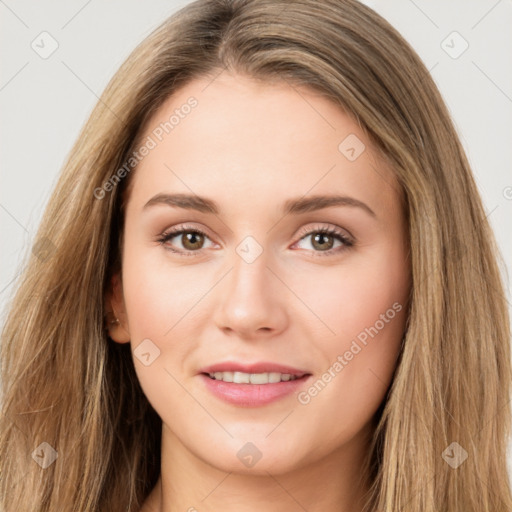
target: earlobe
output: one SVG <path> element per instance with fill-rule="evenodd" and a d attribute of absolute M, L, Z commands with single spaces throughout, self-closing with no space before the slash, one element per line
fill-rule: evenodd
<path fill-rule="evenodd" d="M 119 274 L 115 274 L 111 279 L 111 285 L 106 295 L 105 300 L 107 310 L 105 313 L 105 327 L 110 338 L 117 343 L 126 343 L 130 341 L 130 336 L 123 296 L 121 280 Z"/>

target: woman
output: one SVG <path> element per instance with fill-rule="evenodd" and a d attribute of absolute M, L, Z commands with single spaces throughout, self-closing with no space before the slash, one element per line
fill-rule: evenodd
<path fill-rule="evenodd" d="M 510 414 L 509 324 L 497 262 L 499 256 L 466 158 L 440 94 L 419 58 L 398 33 L 372 10 L 355 1 L 203 0 L 190 4 L 160 26 L 131 55 L 109 84 L 73 149 L 45 213 L 31 257 L 12 304 L 2 336 L 2 425 L 0 442 L 1 504 L 4 510 L 138 511 L 201 510 L 292 510 L 496 512 L 512 509 L 505 454 Z"/>

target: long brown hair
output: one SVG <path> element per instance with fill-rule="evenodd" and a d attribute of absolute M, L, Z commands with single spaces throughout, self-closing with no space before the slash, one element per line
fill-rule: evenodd
<path fill-rule="evenodd" d="M 0 510 L 137 512 L 159 475 L 161 421 L 141 391 L 134 369 L 129 344 L 115 344 L 107 335 L 104 318 L 110 276 L 120 268 L 125 196 L 136 168 L 119 173 L 140 142 L 139 138 L 153 112 L 174 92 L 196 77 L 217 76 L 224 68 L 261 80 L 286 80 L 291 84 L 306 86 L 327 97 L 356 118 L 383 158 L 391 164 L 406 201 L 412 268 L 411 302 L 405 337 L 392 385 L 380 412 L 368 463 L 373 483 L 367 510 L 422 512 L 492 512 L 512 510 L 512 501 L 505 456 L 510 424 L 510 328 L 498 262 L 500 257 L 466 158 L 444 102 L 422 61 L 392 26 L 372 10 L 354 0 L 201 0 L 191 3 L 163 23 L 135 49 L 109 83 L 71 151 L 44 214 L 34 246 L 16 286 L 1 338 L 2 389 L 0 443 Z"/>

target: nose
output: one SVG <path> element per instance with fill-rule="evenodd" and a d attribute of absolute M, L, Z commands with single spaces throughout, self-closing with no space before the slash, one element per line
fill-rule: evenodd
<path fill-rule="evenodd" d="M 235 253 L 233 259 L 233 268 L 223 281 L 223 285 L 218 291 L 218 301 L 214 317 L 216 325 L 227 334 L 236 334 L 239 338 L 252 339 L 263 337 L 272 337 L 286 329 L 288 322 L 287 310 L 285 303 L 287 295 L 283 284 L 267 266 L 268 262 L 265 251 L 255 261 L 249 263 Z"/>

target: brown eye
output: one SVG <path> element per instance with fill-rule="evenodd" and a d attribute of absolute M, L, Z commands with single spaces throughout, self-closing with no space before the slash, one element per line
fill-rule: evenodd
<path fill-rule="evenodd" d="M 156 240 L 166 249 L 174 253 L 186 256 L 193 256 L 201 254 L 204 249 L 208 247 L 207 243 L 209 243 L 211 248 L 214 244 L 210 239 L 207 234 L 196 228 L 184 226 L 179 226 L 163 234 Z"/>
<path fill-rule="evenodd" d="M 334 244 L 334 237 L 327 233 L 316 233 L 312 238 L 312 246 L 322 251 L 324 250 L 328 250 L 332 248 Z"/>
<path fill-rule="evenodd" d="M 196 250 L 202 248 L 204 241 L 204 235 L 198 232 L 194 231 L 187 231 L 182 233 L 181 237 L 181 241 L 184 248 L 188 250 Z"/>
<path fill-rule="evenodd" d="M 316 228 L 308 230 L 302 232 L 300 240 L 294 245 L 300 245 L 306 243 L 311 247 L 301 247 L 306 249 L 316 256 L 328 256 L 337 254 L 344 250 L 351 248 L 354 244 L 354 240 L 337 228 L 317 226 Z"/>

